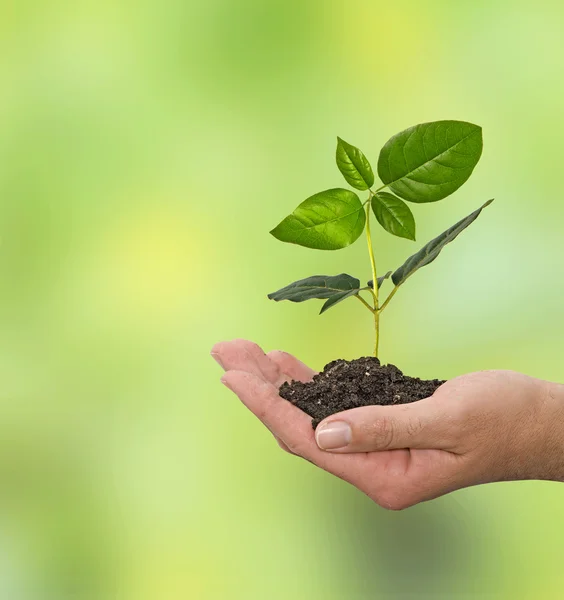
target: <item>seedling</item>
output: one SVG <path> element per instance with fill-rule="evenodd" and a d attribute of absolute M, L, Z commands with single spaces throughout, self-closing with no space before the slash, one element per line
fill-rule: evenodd
<path fill-rule="evenodd" d="M 416 271 L 435 260 L 443 248 L 468 227 L 493 200 L 489 201 L 429 242 L 409 258 L 397 269 L 378 276 L 371 234 L 371 211 L 382 228 L 393 235 L 415 241 L 416 227 L 414 216 L 405 201 L 416 203 L 429 203 L 441 200 L 452 194 L 468 180 L 481 156 L 483 146 L 481 126 L 459 121 L 439 121 L 416 125 L 392 137 L 380 151 L 377 168 L 382 185 L 374 190 L 375 177 L 371 165 L 361 150 L 338 138 L 336 154 L 337 166 L 348 184 L 357 190 L 368 192 L 368 196 L 363 202 L 355 192 L 341 188 L 331 189 L 315 194 L 304 201 L 270 233 L 279 240 L 319 250 L 337 250 L 352 245 L 365 231 L 372 274 L 372 278 L 365 287 L 361 287 L 360 280 L 345 273 L 333 276 L 316 275 L 292 283 L 268 296 L 271 300 L 299 302 L 311 299 L 325 299 L 321 313 L 350 297 L 356 298 L 372 314 L 375 331 L 374 357 L 378 356 L 380 332 L 380 317 L 399 289 Z M 390 277 L 394 286 L 383 301 L 380 289 Z"/>

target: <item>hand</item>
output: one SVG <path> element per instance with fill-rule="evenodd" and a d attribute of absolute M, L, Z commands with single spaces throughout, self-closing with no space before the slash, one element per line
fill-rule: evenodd
<path fill-rule="evenodd" d="M 432 397 L 407 405 L 362 407 L 327 417 L 313 433 L 310 417 L 278 395 L 278 385 L 287 380 L 310 381 L 315 372 L 289 354 L 277 351 L 265 354 L 256 344 L 242 340 L 217 344 L 211 352 L 226 372 L 222 380 L 272 432 L 283 449 L 304 458 L 355 486 L 384 508 L 399 510 L 468 486 L 497 481 L 527 479 L 564 480 L 564 386 L 553 384 L 510 371 L 487 371 L 468 374 L 449 381 L 439 388 Z"/>

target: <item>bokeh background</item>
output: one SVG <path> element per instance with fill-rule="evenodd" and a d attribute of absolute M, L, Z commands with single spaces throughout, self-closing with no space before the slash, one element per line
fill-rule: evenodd
<path fill-rule="evenodd" d="M 309 194 L 343 184 L 333 161 L 336 134 L 361 147 L 374 164 L 381 146 L 394 133 L 419 122 L 448 118 L 472 121 L 484 126 L 485 153 L 470 182 L 441 204 L 414 206 L 421 244 L 493 196 L 497 202 L 434 263 L 411 280 L 384 317 L 382 355 L 414 376 L 447 378 L 481 368 L 509 368 L 551 380 L 562 380 L 564 267 L 562 180 L 564 153 L 564 5 L 556 1 L 206 0 L 0 1 L 0 599 L 119 598 L 125 600 L 347 599 L 395 600 L 459 598 L 553 599 L 562 597 L 563 485 L 537 482 L 509 483 L 465 490 L 400 513 L 388 513 L 345 484 L 280 451 L 271 437 L 219 382 L 220 370 L 208 355 L 213 342 L 239 336 L 291 352 L 318 369 L 335 357 L 351 358 L 371 352 L 371 321 L 357 302 L 348 302 L 318 318 L 319 304 L 270 304 L 265 294 L 309 274 L 349 272 L 369 278 L 364 242 L 338 252 L 318 252 L 276 242 L 267 232 Z M 377 230 L 375 235 L 380 268 L 395 267 L 417 247 Z"/>

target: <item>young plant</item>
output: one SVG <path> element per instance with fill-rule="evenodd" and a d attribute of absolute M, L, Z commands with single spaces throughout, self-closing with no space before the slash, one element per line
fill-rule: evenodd
<path fill-rule="evenodd" d="M 380 317 L 400 287 L 419 269 L 435 260 L 445 245 L 451 242 L 480 215 L 481 211 L 494 200 L 489 201 L 429 242 L 394 271 L 389 271 L 378 277 L 370 226 L 371 211 L 382 228 L 391 234 L 414 241 L 416 237 L 415 219 L 406 201 L 414 203 L 427 203 L 439 201 L 452 194 L 467 181 L 480 158 L 483 146 L 481 126 L 459 121 L 440 121 L 416 125 L 392 137 L 380 151 L 377 168 L 382 185 L 373 191 L 375 179 L 372 167 L 362 151 L 337 137 L 336 163 L 345 180 L 355 189 L 368 192 L 368 196 L 363 202 L 355 192 L 341 188 L 331 189 L 315 194 L 303 202 L 270 233 L 279 240 L 319 250 L 338 250 L 353 244 L 365 230 L 372 273 L 372 279 L 362 288 L 359 279 L 345 273 L 333 276 L 315 275 L 292 283 L 267 296 L 273 300 L 299 302 L 311 299 L 325 299 L 321 313 L 350 297 L 358 299 L 372 314 L 375 331 L 374 356 L 378 356 L 380 325 Z M 382 302 L 380 288 L 389 277 L 395 286 Z M 368 302 L 360 293 L 369 293 Z"/>

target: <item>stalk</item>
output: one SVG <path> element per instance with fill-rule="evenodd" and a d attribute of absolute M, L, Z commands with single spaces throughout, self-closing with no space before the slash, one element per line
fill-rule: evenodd
<path fill-rule="evenodd" d="M 366 227 L 368 250 L 371 264 L 373 283 L 372 293 L 373 297 L 374 307 L 373 313 L 374 319 L 375 337 L 374 352 L 374 356 L 378 358 L 379 340 L 379 292 L 378 288 L 376 264 L 373 248 L 370 225 L 371 201 L 372 194 L 370 191 L 370 196 L 368 201 L 366 204 Z"/>
<path fill-rule="evenodd" d="M 392 291 L 379 309 L 379 313 L 380 313 L 384 310 L 395 294 L 399 288 L 399 285 L 394 287 Z"/>

